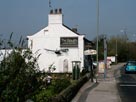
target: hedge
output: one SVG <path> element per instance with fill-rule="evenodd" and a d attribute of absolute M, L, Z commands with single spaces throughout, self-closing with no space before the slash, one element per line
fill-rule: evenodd
<path fill-rule="evenodd" d="M 51 99 L 51 102 L 70 102 L 75 96 L 79 90 L 90 78 L 90 73 L 88 73 L 86 74 L 78 80 L 76 81 L 78 82 L 74 83 L 68 87 L 59 94 Z"/>

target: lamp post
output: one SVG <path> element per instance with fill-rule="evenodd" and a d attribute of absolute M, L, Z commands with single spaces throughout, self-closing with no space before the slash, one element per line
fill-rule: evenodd
<path fill-rule="evenodd" d="M 106 76 L 107 72 L 107 42 L 105 34 L 104 37 L 104 67 L 105 65 L 104 70 L 104 79 L 105 79 L 107 75 Z"/>
<path fill-rule="evenodd" d="M 116 59 L 116 65 L 118 62 L 117 63 L 118 51 L 118 47 L 117 36 L 116 38 L 116 52 L 115 59 L 116 57 L 115 61 Z"/>
<path fill-rule="evenodd" d="M 97 42 L 96 47 L 97 54 L 96 55 L 97 67 L 97 74 L 99 69 L 98 54 L 98 46 L 99 34 L 99 0 L 97 0 L 97 12 L 96 17 L 97 15 L 97 20 L 96 31 L 97 41 L 96 44 Z M 97 75 L 96 77 L 96 83 L 97 81 Z"/>

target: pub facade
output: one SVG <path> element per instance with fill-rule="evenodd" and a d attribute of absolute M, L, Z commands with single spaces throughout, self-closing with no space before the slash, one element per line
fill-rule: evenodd
<path fill-rule="evenodd" d="M 77 31 L 77 29 L 72 29 L 63 24 L 63 17 L 62 10 L 60 9 L 54 9 L 56 10 L 51 10 L 48 16 L 48 26 L 44 28 L 38 32 L 30 36 L 27 36 L 28 40 L 28 46 L 32 52 L 35 57 L 38 56 L 38 63 L 40 70 L 49 71 L 49 70 L 53 72 L 58 73 L 72 72 L 72 63 L 73 61 L 78 62 L 76 61 L 80 62 L 80 71 L 82 71 L 86 62 L 85 56 L 84 53 L 85 49 L 87 49 L 91 47 L 91 41 L 87 40 L 85 37 L 85 35 L 79 34 Z M 87 48 L 86 46 L 87 44 Z"/>

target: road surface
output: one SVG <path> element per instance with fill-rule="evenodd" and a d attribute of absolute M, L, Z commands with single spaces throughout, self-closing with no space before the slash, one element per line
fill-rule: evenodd
<path fill-rule="evenodd" d="M 123 66 L 121 69 L 120 67 L 120 74 L 118 78 L 117 79 L 117 85 L 120 97 L 122 102 L 136 102 L 136 74 L 125 74 Z"/>

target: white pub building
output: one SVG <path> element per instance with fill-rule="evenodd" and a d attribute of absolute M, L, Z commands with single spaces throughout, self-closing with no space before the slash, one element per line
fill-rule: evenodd
<path fill-rule="evenodd" d="M 50 66 L 55 67 L 56 70 L 53 72 L 57 73 L 72 72 L 72 63 L 73 61 L 77 61 L 80 62 L 80 72 L 84 68 L 87 61 L 85 58 L 84 51 L 92 46 L 92 42 L 86 39 L 84 35 L 79 34 L 76 29 L 71 29 L 65 25 L 63 23 L 63 17 L 62 10 L 60 9 L 56 9 L 54 10 L 50 10 L 50 14 L 48 16 L 48 26 L 44 28 L 38 32 L 30 36 L 27 36 L 28 40 L 28 46 L 35 56 L 37 56 L 40 54 L 41 54 L 39 58 L 38 57 L 38 62 L 40 69 L 41 70 L 48 71 Z"/>

